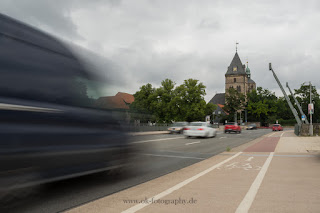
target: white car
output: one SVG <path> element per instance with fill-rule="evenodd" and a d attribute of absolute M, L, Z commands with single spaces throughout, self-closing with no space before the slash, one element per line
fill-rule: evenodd
<path fill-rule="evenodd" d="M 215 137 L 217 133 L 217 131 L 213 126 L 212 124 L 205 122 L 191 122 L 189 125 L 184 128 L 183 134 L 187 137 Z"/>

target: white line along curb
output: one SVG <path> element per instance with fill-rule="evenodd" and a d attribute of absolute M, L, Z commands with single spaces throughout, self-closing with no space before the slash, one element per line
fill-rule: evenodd
<path fill-rule="evenodd" d="M 172 138 L 168 138 L 156 139 L 149 140 L 141 141 L 132 142 L 132 144 L 138 143 L 142 143 L 151 142 L 160 141 L 171 140 L 185 138 L 183 137 L 176 137 Z"/>
<path fill-rule="evenodd" d="M 236 213 L 247 213 L 249 210 L 251 206 L 260 187 L 266 173 L 273 157 L 274 153 L 275 152 L 271 152 L 257 176 L 246 195 L 238 207 L 236 211 Z"/>
<path fill-rule="evenodd" d="M 219 167 L 225 163 L 242 154 L 242 152 L 238 152 L 238 153 L 227 159 L 205 170 L 192 177 L 187 179 L 168 189 L 156 195 L 152 198 L 150 198 L 146 201 L 148 202 L 138 204 L 124 211 L 121 212 L 124 213 L 133 213 L 151 204 L 152 200 L 157 200 L 179 189 L 193 181 L 206 174 Z"/>

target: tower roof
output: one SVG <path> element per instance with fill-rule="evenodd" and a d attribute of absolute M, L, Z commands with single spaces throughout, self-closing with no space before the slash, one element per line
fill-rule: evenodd
<path fill-rule="evenodd" d="M 236 52 L 234 57 L 226 73 L 226 75 L 242 74 L 246 74 L 245 70 L 239 57 L 238 53 Z"/>

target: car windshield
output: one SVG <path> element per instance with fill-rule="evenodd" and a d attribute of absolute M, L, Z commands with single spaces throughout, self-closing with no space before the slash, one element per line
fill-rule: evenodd
<path fill-rule="evenodd" d="M 279 127 L 281 125 L 277 124 L 272 125 L 275 127 Z"/>
<path fill-rule="evenodd" d="M 235 123 L 228 123 L 225 125 L 235 125 Z"/>

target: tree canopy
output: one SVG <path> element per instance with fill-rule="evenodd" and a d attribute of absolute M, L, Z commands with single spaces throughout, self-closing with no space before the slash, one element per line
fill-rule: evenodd
<path fill-rule="evenodd" d="M 243 110 L 245 106 L 245 98 L 244 94 L 243 94 L 239 92 L 233 88 L 229 88 L 227 91 L 226 96 L 226 105 L 224 108 L 228 113 L 232 115 L 236 112 L 240 110 Z"/>
<path fill-rule="evenodd" d="M 216 106 L 210 103 L 207 104 L 204 99 L 206 87 L 199 81 L 194 79 L 190 79 L 184 80 L 184 83 L 176 87 L 175 88 L 176 83 L 169 79 L 166 79 L 161 82 L 161 86 L 158 88 L 153 88 L 151 84 L 144 85 L 134 94 L 135 100 L 130 106 L 131 111 L 151 114 L 155 116 L 155 120 L 159 122 L 171 123 L 173 121 L 199 121 L 204 120 L 205 116 L 211 114 L 216 108 Z"/>
<path fill-rule="evenodd" d="M 228 90 L 228 94 L 226 96 L 226 105 L 224 109 L 231 114 L 229 117 L 234 115 L 237 110 L 243 109 L 247 109 L 248 115 L 248 121 L 259 121 L 262 123 L 275 123 L 278 119 L 279 123 L 283 122 L 287 122 L 293 124 L 296 122 L 292 112 L 289 107 L 288 103 L 284 97 L 278 97 L 273 93 L 267 89 L 263 89 L 261 86 L 247 94 L 246 103 L 237 93 L 237 91 L 232 88 Z M 304 112 L 307 116 L 308 110 L 308 105 L 310 102 L 310 89 L 309 85 L 302 84 L 300 88 L 295 90 L 295 96 L 301 105 Z M 320 97 L 315 87 L 312 87 L 312 100 L 314 104 L 315 113 L 313 116 L 313 122 L 320 122 Z M 292 96 L 288 94 L 289 100 L 290 98 L 292 104 L 296 109 L 299 114 L 300 114 Z M 245 103 L 245 107 L 243 107 L 243 103 Z"/>

